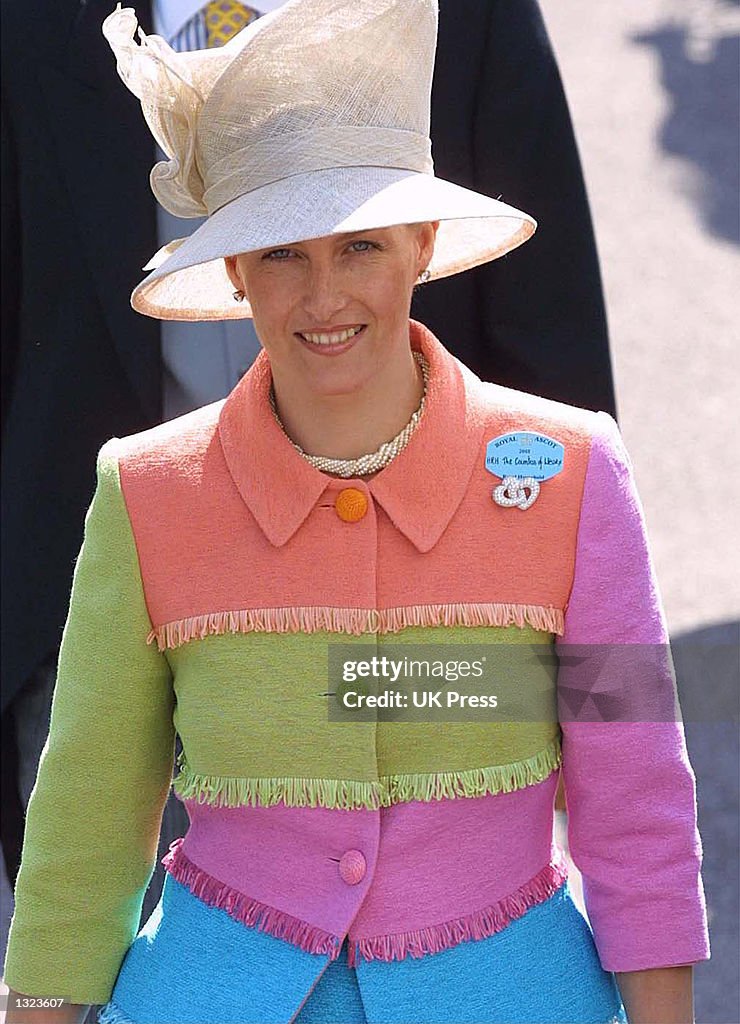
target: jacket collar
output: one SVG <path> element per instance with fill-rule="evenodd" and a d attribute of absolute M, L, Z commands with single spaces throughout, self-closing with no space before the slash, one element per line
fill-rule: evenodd
<path fill-rule="evenodd" d="M 225 401 L 219 414 L 218 431 L 228 469 L 241 496 L 269 541 L 276 546 L 284 545 L 299 528 L 328 487 L 366 486 L 397 528 L 423 553 L 435 546 L 463 498 L 481 447 L 483 423 L 474 395 L 480 380 L 451 354 L 423 324 L 409 320 L 411 348 L 421 349 L 429 363 L 429 380 L 424 413 L 407 447 L 386 467 L 363 485 L 358 479 L 340 480 L 316 469 L 298 453 L 275 421 L 269 402 L 270 362 L 264 348 Z"/>

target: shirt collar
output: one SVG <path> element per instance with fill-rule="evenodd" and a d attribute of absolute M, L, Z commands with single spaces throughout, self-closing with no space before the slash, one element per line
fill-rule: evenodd
<path fill-rule="evenodd" d="M 154 0 L 152 8 L 154 31 L 163 38 L 170 43 L 191 19 L 205 6 L 205 0 Z"/>
<path fill-rule="evenodd" d="M 421 349 L 429 363 L 429 378 L 424 412 L 407 446 L 393 461 L 364 485 L 393 522 L 421 553 L 430 550 L 441 536 L 463 498 L 481 448 L 483 421 L 475 395 L 480 380 L 451 354 L 423 324 L 409 320 L 411 348 Z M 239 493 L 270 542 L 277 547 L 286 543 L 300 527 L 326 489 L 339 481 L 315 468 L 297 452 L 274 418 L 269 401 L 271 374 L 268 354 L 262 349 L 250 368 L 224 402 L 219 416 L 218 431 L 227 466 Z M 358 486 L 359 480 L 341 480 L 341 486 Z"/>
<path fill-rule="evenodd" d="M 154 0 L 152 11 L 154 24 L 154 31 L 168 42 L 172 41 L 191 19 L 205 7 L 205 0 Z M 282 6 L 287 0 L 259 0 L 259 3 L 250 3 L 245 5 L 256 11 L 258 17 L 271 12 Z"/>

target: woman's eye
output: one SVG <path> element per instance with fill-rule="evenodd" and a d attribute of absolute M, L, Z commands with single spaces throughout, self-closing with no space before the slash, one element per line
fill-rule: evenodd
<path fill-rule="evenodd" d="M 287 260 L 291 257 L 293 250 L 286 248 L 271 250 L 265 253 L 262 258 L 269 261 L 277 261 L 282 262 Z M 358 240 L 350 244 L 349 248 L 356 252 L 366 252 L 374 250 L 379 250 L 381 246 L 369 240 Z"/>

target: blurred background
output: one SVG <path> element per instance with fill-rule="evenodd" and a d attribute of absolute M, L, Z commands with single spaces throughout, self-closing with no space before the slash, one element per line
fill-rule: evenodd
<path fill-rule="evenodd" d="M 738 441 L 738 247 L 739 243 L 738 138 L 738 41 L 740 6 L 718 0 L 622 0 L 617 4 L 593 4 L 585 0 L 542 0 L 541 5 L 563 78 L 582 161 L 596 233 L 607 305 L 620 425 L 633 461 L 648 521 L 670 629 L 679 633 L 738 618 L 740 557 L 731 542 L 731 521 L 737 517 L 740 477 L 735 473 L 723 478 L 720 451 L 731 452 Z"/>
<path fill-rule="evenodd" d="M 740 962 L 738 870 L 740 754 L 737 723 L 740 635 L 740 548 L 737 541 L 740 475 L 732 468 L 740 440 L 740 400 L 738 302 L 740 228 L 738 162 L 740 5 L 719 0 L 621 0 L 615 4 L 576 0 L 540 0 L 567 95 L 591 205 L 605 294 L 620 428 L 633 461 L 669 625 L 689 753 L 696 775 L 713 959 L 695 967 L 696 1019 L 701 1024 L 740 1022 L 738 966 Z"/>

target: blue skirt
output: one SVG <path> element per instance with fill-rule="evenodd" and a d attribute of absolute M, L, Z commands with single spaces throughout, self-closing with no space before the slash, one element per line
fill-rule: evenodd
<path fill-rule="evenodd" d="M 207 906 L 170 875 L 166 875 L 161 901 L 126 953 L 110 1002 L 99 1011 L 99 1024 L 222 1024 L 226 1021 L 277 1024 L 378 1024 L 628 1024 L 614 975 L 601 967 L 590 927 L 573 900 L 567 879 L 553 895 L 489 938 L 463 942 L 448 950 L 418 958 L 408 957 L 402 961 L 360 960 L 354 969 L 348 966 L 346 940 L 337 959 L 328 963 L 316 982 L 316 956 L 229 917 L 224 910 Z"/>
<path fill-rule="evenodd" d="M 605 972 L 600 964 L 589 925 L 575 905 L 567 880 L 551 898 L 536 906 L 496 935 L 426 957 L 391 963 L 361 961 L 355 970 L 347 965 L 346 940 L 339 958 L 328 966 L 296 1018 L 295 1024 L 442 1024 L 628 1024 L 613 973 Z"/>

